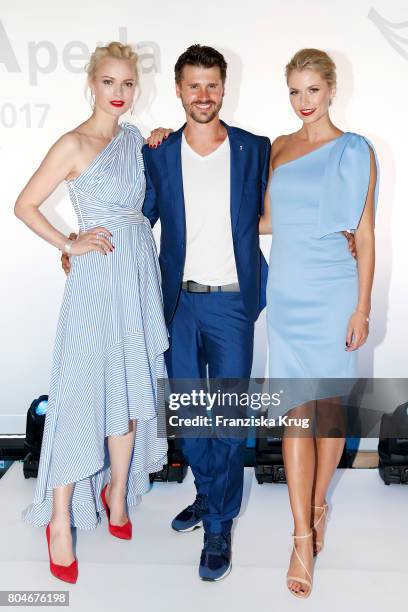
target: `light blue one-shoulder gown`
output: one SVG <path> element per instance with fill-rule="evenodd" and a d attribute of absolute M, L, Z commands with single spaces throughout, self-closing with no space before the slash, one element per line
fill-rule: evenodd
<path fill-rule="evenodd" d="M 273 233 L 267 289 L 267 321 L 269 345 L 269 377 L 274 378 L 347 378 L 356 376 L 356 351 L 347 353 L 345 344 L 348 322 L 358 302 L 358 278 L 356 261 L 349 252 L 347 241 L 341 231 L 357 229 L 364 208 L 370 177 L 370 153 L 368 141 L 358 134 L 346 132 L 318 149 L 281 165 L 273 172 L 270 189 L 272 229 Z M 377 180 L 375 201 L 377 201 L 378 178 Z"/>

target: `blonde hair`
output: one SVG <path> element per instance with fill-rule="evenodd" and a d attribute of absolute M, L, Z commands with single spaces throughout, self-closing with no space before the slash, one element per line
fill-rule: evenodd
<path fill-rule="evenodd" d="M 286 66 L 285 71 L 286 81 L 288 81 L 290 75 L 293 70 L 301 71 L 307 69 L 317 72 L 327 83 L 330 89 L 335 88 L 337 80 L 336 77 L 336 66 L 334 62 L 326 52 L 312 48 L 306 48 L 298 51 Z"/>
<path fill-rule="evenodd" d="M 125 59 L 130 61 L 134 69 L 137 82 L 138 79 L 138 73 L 137 66 L 138 56 L 130 45 L 125 45 L 116 41 L 112 41 L 106 46 L 96 47 L 90 58 L 89 63 L 85 66 L 85 70 L 88 75 L 88 80 L 90 81 L 94 78 L 97 67 L 101 60 L 108 58 Z"/>

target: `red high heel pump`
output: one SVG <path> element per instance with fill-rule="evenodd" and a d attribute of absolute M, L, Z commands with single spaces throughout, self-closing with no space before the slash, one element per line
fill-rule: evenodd
<path fill-rule="evenodd" d="M 50 570 L 53 575 L 57 578 L 66 582 L 71 583 L 76 583 L 78 576 L 78 564 L 76 559 L 68 566 L 60 565 L 53 563 L 51 558 L 50 545 L 50 528 L 48 523 L 46 530 L 46 536 L 48 545 L 48 549 L 50 565 Z"/>
<path fill-rule="evenodd" d="M 110 521 L 110 511 L 107 504 L 106 499 L 106 489 L 108 485 L 106 484 L 103 488 L 101 492 L 101 499 L 105 509 L 109 524 L 109 532 L 114 536 L 118 538 L 123 539 L 130 540 L 132 537 L 132 524 L 129 518 L 123 526 L 113 525 Z"/>

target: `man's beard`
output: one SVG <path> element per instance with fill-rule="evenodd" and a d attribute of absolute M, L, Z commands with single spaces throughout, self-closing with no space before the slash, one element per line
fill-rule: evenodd
<path fill-rule="evenodd" d="M 207 114 L 203 114 L 196 108 L 194 104 L 187 106 L 184 102 L 182 98 L 182 103 L 187 115 L 191 117 L 195 122 L 203 124 L 208 123 L 212 121 L 216 117 L 220 110 L 222 106 L 222 99 L 219 104 L 209 103 L 212 105 Z"/>

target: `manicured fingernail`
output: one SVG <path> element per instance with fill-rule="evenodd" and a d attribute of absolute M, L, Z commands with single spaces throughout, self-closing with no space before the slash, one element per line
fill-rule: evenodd
<path fill-rule="evenodd" d="M 158 144 L 159 146 L 161 143 L 161 141 L 159 141 Z"/>
<path fill-rule="evenodd" d="M 168 137 L 168 135 L 166 135 L 165 134 L 164 139 L 167 139 Z"/>

